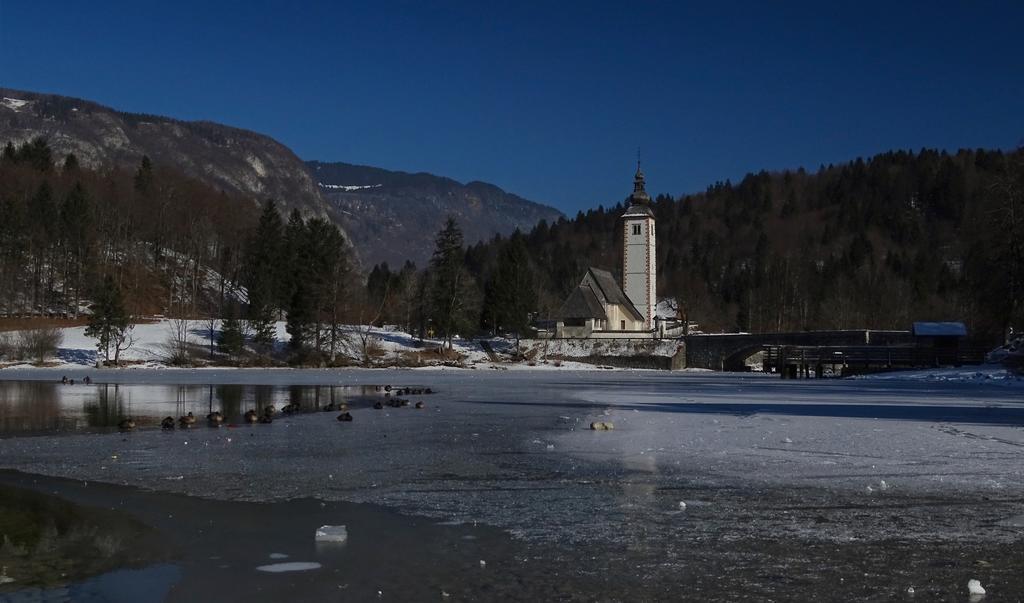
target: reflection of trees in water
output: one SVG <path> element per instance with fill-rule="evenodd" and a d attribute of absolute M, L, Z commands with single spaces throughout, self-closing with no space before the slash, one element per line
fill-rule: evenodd
<path fill-rule="evenodd" d="M 220 410 L 224 416 L 232 420 L 242 415 L 242 407 L 244 395 L 244 387 L 240 385 L 222 385 L 216 387 L 216 395 L 220 403 Z"/>
<path fill-rule="evenodd" d="M 0 432 L 51 432 L 84 428 L 115 428 L 119 421 L 131 415 L 140 426 L 154 426 L 165 416 L 179 417 L 193 411 L 200 418 L 212 410 L 220 410 L 231 422 L 240 421 L 245 410 L 254 409 L 261 413 L 266 406 L 274 405 L 279 409 L 290 402 L 308 411 L 324 408 L 328 404 L 360 400 L 374 391 L 373 386 L 353 386 L 193 385 L 169 385 L 165 386 L 104 384 L 100 385 L 62 385 L 56 382 L 0 382 Z"/>
<path fill-rule="evenodd" d="M 259 413 L 268 406 L 274 404 L 274 387 L 269 385 L 258 385 L 254 387 L 254 391 L 255 405 Z"/>
<path fill-rule="evenodd" d="M 61 411 L 59 384 L 47 382 L 17 382 L 0 385 L 0 430 L 7 432 L 73 429 L 75 425 L 75 419 L 65 417 Z"/>
<path fill-rule="evenodd" d="M 128 415 L 119 386 L 115 384 L 104 384 L 96 386 L 96 398 L 92 401 L 85 402 L 83 409 L 87 425 L 91 427 L 116 427 L 119 421 Z"/>
<path fill-rule="evenodd" d="M 304 395 L 308 387 L 293 385 L 288 388 L 288 402 L 301 408 L 307 406 L 303 403 Z"/>

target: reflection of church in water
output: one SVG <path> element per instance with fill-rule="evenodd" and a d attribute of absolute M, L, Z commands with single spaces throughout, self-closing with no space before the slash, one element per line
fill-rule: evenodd
<path fill-rule="evenodd" d="M 553 332 L 547 332 L 546 336 L 560 338 L 648 338 L 666 336 L 666 324 L 657 316 L 656 249 L 655 217 L 651 205 L 651 199 L 645 190 L 644 176 L 638 165 L 634 183 L 634 190 L 630 196 L 628 207 L 622 216 L 623 255 L 621 285 L 609 271 L 593 267 L 589 268 L 578 287 L 572 291 L 556 314 Z"/>

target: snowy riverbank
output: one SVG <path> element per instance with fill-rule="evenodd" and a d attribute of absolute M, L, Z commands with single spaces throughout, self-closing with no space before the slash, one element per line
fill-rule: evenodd
<path fill-rule="evenodd" d="M 542 353 L 528 361 L 513 361 L 515 342 L 504 338 L 476 339 L 454 339 L 452 348 L 461 360 L 457 363 L 445 363 L 432 358 L 432 352 L 441 347 L 442 341 L 434 339 L 420 340 L 413 335 L 397 329 L 349 325 L 344 327 L 344 333 L 339 348 L 341 355 L 356 361 L 361 357 L 363 336 L 368 336 L 370 346 L 373 350 L 374 366 L 380 368 L 411 366 L 423 370 L 467 368 L 510 370 L 552 370 L 556 369 L 593 370 L 599 368 L 591 364 L 562 359 L 548 361 Z M 170 363 L 169 343 L 175 332 L 175 322 L 166 318 L 137 323 L 132 331 L 133 345 L 120 354 L 126 369 L 160 369 L 175 368 Z M 40 367 L 28 362 L 0 362 L 0 368 L 50 368 L 68 370 L 95 367 L 99 358 L 95 339 L 85 336 L 86 326 L 60 328 L 63 339 L 54 357 Z M 210 323 L 192 320 L 188 326 L 188 344 L 194 351 L 199 362 L 204 362 L 211 346 Z M 291 340 L 284 321 L 278 321 L 275 326 L 276 345 L 280 350 Z M 210 368 L 224 368 L 224 357 L 217 357 Z M 219 333 L 220 321 L 213 325 L 214 348 Z M 202 365 L 191 368 L 206 368 Z"/>

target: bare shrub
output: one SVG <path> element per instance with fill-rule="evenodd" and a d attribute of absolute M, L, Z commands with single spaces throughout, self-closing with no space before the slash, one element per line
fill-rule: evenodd
<path fill-rule="evenodd" d="M 169 321 L 166 341 L 160 346 L 163 348 L 165 360 L 172 366 L 188 366 L 192 364 L 192 359 L 190 351 L 191 344 L 190 331 L 192 324 L 187 318 L 174 318 Z"/>
<path fill-rule="evenodd" d="M 59 347 L 63 342 L 63 332 L 57 327 L 44 327 L 35 329 L 19 331 L 17 341 L 18 355 L 20 359 L 26 359 L 41 363 L 45 361 L 47 357 L 55 355 Z"/>

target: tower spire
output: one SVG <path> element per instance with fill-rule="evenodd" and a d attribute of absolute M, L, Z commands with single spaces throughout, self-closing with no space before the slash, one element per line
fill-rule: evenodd
<path fill-rule="evenodd" d="M 641 169 L 639 153 L 639 149 L 638 148 L 637 168 L 634 180 L 634 190 L 630 197 L 630 204 L 649 205 L 651 200 L 645 189 L 645 178 Z"/>

